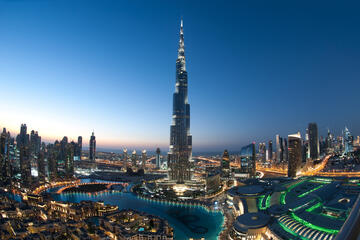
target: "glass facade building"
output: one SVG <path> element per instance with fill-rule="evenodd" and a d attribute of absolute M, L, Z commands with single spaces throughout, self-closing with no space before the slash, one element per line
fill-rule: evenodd
<path fill-rule="evenodd" d="M 240 154 L 240 158 L 241 172 L 250 174 L 249 175 L 249 177 L 255 177 L 256 169 L 256 157 L 255 144 L 253 143 L 242 148 Z"/>

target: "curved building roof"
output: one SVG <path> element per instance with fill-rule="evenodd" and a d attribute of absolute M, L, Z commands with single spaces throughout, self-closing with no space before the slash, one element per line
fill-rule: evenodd
<path fill-rule="evenodd" d="M 250 229 L 256 229 L 261 228 L 267 226 L 270 220 L 270 216 L 260 212 L 256 212 L 258 213 L 248 213 L 241 215 L 236 218 L 236 220 L 233 225 L 234 229 L 237 231 L 245 233 Z"/>
<path fill-rule="evenodd" d="M 247 197 L 252 196 L 256 196 L 262 194 L 264 191 L 264 187 L 260 185 L 249 185 L 245 186 L 239 186 L 231 188 L 227 193 L 233 196 Z"/>

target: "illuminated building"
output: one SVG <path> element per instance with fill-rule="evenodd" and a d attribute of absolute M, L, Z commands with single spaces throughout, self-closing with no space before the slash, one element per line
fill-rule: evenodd
<path fill-rule="evenodd" d="M 145 169 L 146 167 L 146 163 L 147 157 L 146 150 L 143 150 L 142 153 L 142 169 L 146 170 Z"/>
<path fill-rule="evenodd" d="M 127 166 L 127 161 L 128 159 L 127 150 L 125 147 L 123 150 L 123 168 L 126 172 Z"/>
<path fill-rule="evenodd" d="M 289 153 L 288 170 L 288 177 L 296 177 L 297 173 L 300 169 L 302 160 L 302 148 L 301 143 L 302 141 L 301 136 L 299 131 L 297 134 L 288 135 L 288 142 L 289 146 L 288 149 Z"/>
<path fill-rule="evenodd" d="M 74 149 L 73 145 L 69 144 L 67 144 L 66 147 L 65 165 L 65 173 L 68 178 L 72 177 L 74 173 Z"/>
<path fill-rule="evenodd" d="M 27 146 L 29 143 L 29 135 L 27 133 L 27 128 L 26 124 L 21 124 L 20 133 L 17 137 L 17 139 L 16 137 L 17 147 L 23 146 Z"/>
<path fill-rule="evenodd" d="M 347 127 L 345 127 L 343 140 L 344 144 L 343 144 L 345 148 L 344 150 L 344 154 L 346 154 L 352 152 L 353 152 L 353 137 Z"/>
<path fill-rule="evenodd" d="M 271 139 L 268 143 L 268 159 L 266 160 L 272 160 L 273 158 L 273 152 L 272 143 Z"/>
<path fill-rule="evenodd" d="M 89 157 L 90 161 L 91 161 L 95 162 L 96 156 L 96 139 L 94 135 L 94 132 L 92 132 L 92 135 L 90 139 L 89 148 Z"/>
<path fill-rule="evenodd" d="M 10 160 L 10 133 L 7 133 L 5 128 L 4 127 L 2 134 L 1 132 L 0 141 L 0 184 L 5 186 L 9 184 L 10 184 L 12 176 L 12 169 Z"/>
<path fill-rule="evenodd" d="M 35 155 L 36 155 L 40 152 L 41 142 L 41 137 L 39 136 L 37 131 L 32 130 L 30 136 L 30 143 L 31 153 Z"/>
<path fill-rule="evenodd" d="M 157 148 L 156 151 L 156 168 L 159 169 L 160 169 L 161 162 L 160 155 L 161 153 L 160 148 Z"/>
<path fill-rule="evenodd" d="M 38 154 L 38 159 L 37 157 L 38 165 L 38 178 L 40 183 L 45 183 L 46 172 L 45 171 L 45 156 L 43 151 L 40 151 Z"/>
<path fill-rule="evenodd" d="M 222 177 L 231 177 L 229 176 L 230 172 L 230 162 L 228 150 L 225 149 L 223 155 L 222 154 L 221 165 L 221 173 Z"/>
<path fill-rule="evenodd" d="M 309 123 L 308 129 L 309 137 L 309 147 L 310 155 L 309 157 L 313 160 L 315 160 L 319 158 L 320 149 L 319 142 L 318 131 L 317 124 L 315 123 Z"/>
<path fill-rule="evenodd" d="M 283 161 L 283 149 L 282 138 L 277 133 L 276 138 L 276 162 L 278 163 L 282 163 Z"/>
<path fill-rule="evenodd" d="M 23 186 L 30 186 L 31 184 L 31 170 L 30 155 L 30 151 L 28 146 L 21 146 L 20 149 L 20 165 L 21 177 Z"/>
<path fill-rule="evenodd" d="M 178 57 L 176 61 L 176 79 L 175 92 L 173 95 L 173 106 L 172 123 L 170 129 L 170 147 L 168 156 L 169 178 L 179 183 L 182 183 L 187 180 L 191 180 L 191 165 L 190 161 L 192 156 L 192 137 L 190 133 L 190 105 L 188 102 L 188 81 L 185 61 L 184 46 L 183 23 L 181 19 L 180 38 L 178 52 Z"/>
<path fill-rule="evenodd" d="M 247 177 L 255 177 L 256 169 L 256 159 L 255 144 L 253 143 L 242 148 L 240 154 L 241 173 L 245 173 L 249 176 Z"/>
<path fill-rule="evenodd" d="M 136 150 L 133 150 L 131 157 L 132 165 L 132 166 L 134 169 L 137 165 L 137 157 Z"/>
<path fill-rule="evenodd" d="M 262 162 L 265 162 L 266 160 L 266 143 L 259 143 L 259 152 L 261 159 Z"/>
<path fill-rule="evenodd" d="M 82 150 L 82 136 L 79 136 L 78 139 L 78 141 L 76 145 L 75 144 L 74 156 L 74 160 L 81 160 Z"/>
<path fill-rule="evenodd" d="M 283 138 L 282 145 L 283 158 L 283 162 L 288 163 L 288 143 L 286 138 Z"/>

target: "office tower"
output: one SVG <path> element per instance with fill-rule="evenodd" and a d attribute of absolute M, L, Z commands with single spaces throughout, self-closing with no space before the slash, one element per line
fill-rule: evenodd
<path fill-rule="evenodd" d="M 288 148 L 289 152 L 288 171 L 288 177 L 296 177 L 297 173 L 300 169 L 302 160 L 302 156 L 301 155 L 302 151 L 301 140 L 302 142 L 301 136 L 299 131 L 297 134 L 288 135 L 288 143 L 289 147 Z"/>
<path fill-rule="evenodd" d="M 12 171 L 10 155 L 10 133 L 7 133 L 5 128 L 4 127 L 3 131 L 0 136 L 0 185 L 7 186 L 11 184 L 12 175 Z"/>
<path fill-rule="evenodd" d="M 39 136 L 37 131 L 32 130 L 30 136 L 30 148 L 31 154 L 38 155 L 40 151 L 41 143 L 41 137 Z"/>
<path fill-rule="evenodd" d="M 65 150 L 65 171 L 66 177 L 71 178 L 73 177 L 74 173 L 74 144 L 67 144 Z"/>
<path fill-rule="evenodd" d="M 230 161 L 229 154 L 227 149 L 225 149 L 222 156 L 221 163 L 221 176 L 225 177 L 229 177 L 230 173 Z"/>
<path fill-rule="evenodd" d="M 251 144 L 246 146 L 241 149 L 240 156 L 241 172 L 246 173 L 247 173 L 249 177 L 255 177 L 256 171 L 256 159 L 255 144 L 253 143 Z"/>
<path fill-rule="evenodd" d="M 156 151 L 156 168 L 159 169 L 160 169 L 161 163 L 160 155 L 161 153 L 160 148 L 157 148 Z"/>
<path fill-rule="evenodd" d="M 137 165 L 137 155 L 136 150 L 133 150 L 131 157 L 132 165 L 132 166 L 134 169 Z"/>
<path fill-rule="evenodd" d="M 125 147 L 123 150 L 123 168 L 126 172 L 127 168 L 127 163 L 128 157 L 127 150 Z"/>
<path fill-rule="evenodd" d="M 30 155 L 30 151 L 28 146 L 20 146 L 20 167 L 21 175 L 22 185 L 27 187 L 31 185 L 32 180 L 31 175 L 31 170 Z"/>
<path fill-rule="evenodd" d="M 146 170 L 145 169 L 146 167 L 146 163 L 147 157 L 146 150 L 143 150 L 142 153 L 142 169 Z"/>
<path fill-rule="evenodd" d="M 353 152 L 353 137 L 350 132 L 348 128 L 346 126 L 343 134 L 344 150 L 344 154 L 350 153 Z"/>
<path fill-rule="evenodd" d="M 76 149 L 76 154 L 75 154 L 78 158 L 78 160 L 81 160 L 82 150 L 82 136 L 78 136 L 78 139 Z"/>
<path fill-rule="evenodd" d="M 93 162 L 95 162 L 96 154 L 96 139 L 94 135 L 94 132 L 92 132 L 92 136 L 90 137 L 89 150 L 89 160 Z"/>
<path fill-rule="evenodd" d="M 181 19 L 180 34 L 180 38 L 178 52 L 178 56 L 176 62 L 176 79 L 175 92 L 173 95 L 173 106 L 172 123 L 170 129 L 170 146 L 168 158 L 169 168 L 170 166 L 169 178 L 179 183 L 182 183 L 186 180 L 191 180 L 191 163 L 190 163 L 192 152 L 192 137 L 190 133 L 190 105 L 188 102 L 188 81 L 185 61 L 184 46 L 183 23 Z"/>
<path fill-rule="evenodd" d="M 277 134 L 276 137 L 276 162 L 278 163 L 282 163 L 283 161 L 283 142 L 281 137 Z"/>
<path fill-rule="evenodd" d="M 272 143 L 271 139 L 268 143 L 268 160 L 270 160 L 270 162 L 273 158 L 273 152 Z"/>
<path fill-rule="evenodd" d="M 43 150 L 41 150 L 38 154 L 38 159 L 37 157 L 38 165 L 38 179 L 40 184 L 45 183 L 46 172 L 45 171 L 45 154 Z"/>
<path fill-rule="evenodd" d="M 29 143 L 29 135 L 27 133 L 27 128 L 26 124 L 21 124 L 20 133 L 16 138 L 17 146 L 19 149 L 20 147 L 21 146 L 27 146 Z"/>
<path fill-rule="evenodd" d="M 56 149 L 56 144 L 54 145 L 49 145 L 47 151 L 48 167 L 49 173 L 49 177 L 51 181 L 54 181 L 58 176 L 58 165 L 57 163 L 58 153 Z"/>
<path fill-rule="evenodd" d="M 259 152 L 261 161 L 264 162 L 266 161 L 266 144 L 265 142 L 263 143 L 259 143 Z"/>
<path fill-rule="evenodd" d="M 283 162 L 287 163 L 288 161 L 288 146 L 287 139 L 285 138 L 283 138 L 282 146 L 284 147 L 282 148 L 283 154 Z"/>
<path fill-rule="evenodd" d="M 320 149 L 319 145 L 319 141 L 317 124 L 315 123 L 309 123 L 308 129 L 309 133 L 309 142 L 310 158 L 313 160 L 315 160 L 319 158 Z"/>

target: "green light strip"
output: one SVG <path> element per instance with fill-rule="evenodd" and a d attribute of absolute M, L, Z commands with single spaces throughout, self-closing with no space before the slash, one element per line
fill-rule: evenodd
<path fill-rule="evenodd" d="M 299 217 L 293 213 L 290 213 L 291 217 L 295 220 L 306 226 L 310 228 L 324 232 L 326 232 L 332 234 L 337 234 L 339 231 L 340 230 L 330 229 L 318 226 L 308 222 L 305 220 Z"/>
<path fill-rule="evenodd" d="M 289 233 L 303 240 L 308 240 L 310 239 L 301 236 L 290 229 L 282 223 L 278 221 L 279 224 L 283 229 L 284 230 Z"/>
<path fill-rule="evenodd" d="M 265 197 L 265 195 L 261 195 L 260 197 L 259 195 L 258 202 L 258 209 L 263 210 L 267 209 L 265 208 L 267 207 L 263 207 L 262 204 L 263 200 Z"/>
<path fill-rule="evenodd" d="M 271 203 L 271 195 L 268 195 L 266 199 L 266 203 L 265 201 L 266 207 L 264 208 L 269 208 Z"/>
<path fill-rule="evenodd" d="M 304 193 L 299 195 L 298 197 L 303 197 L 307 195 L 312 192 L 317 190 L 324 186 L 325 185 L 319 185 L 319 186 L 308 191 Z"/>
<path fill-rule="evenodd" d="M 281 192 L 280 199 L 280 203 L 285 205 L 286 203 L 285 197 L 286 197 L 287 192 L 283 192 L 282 194 Z"/>
<path fill-rule="evenodd" d="M 307 212 L 311 212 L 316 209 L 322 206 L 322 203 L 318 202 L 318 203 L 314 205 L 307 209 L 306 210 Z"/>

